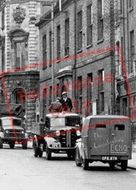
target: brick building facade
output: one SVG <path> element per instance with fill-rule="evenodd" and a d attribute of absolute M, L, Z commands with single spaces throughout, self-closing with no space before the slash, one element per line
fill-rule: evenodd
<path fill-rule="evenodd" d="M 114 91 L 115 84 L 114 75 L 115 71 L 114 62 L 114 22 L 113 24 L 114 2 L 111 0 L 62 0 L 62 10 L 60 13 L 58 3 L 54 8 L 54 18 L 51 22 L 51 13 L 50 11 L 42 16 L 40 20 L 36 25 L 39 27 L 40 35 L 40 60 L 43 64 L 43 68 L 40 69 L 40 106 L 41 116 L 44 117 L 45 113 L 48 112 L 48 107 L 53 98 L 61 95 L 62 90 L 67 90 L 69 96 L 72 98 L 74 106 L 74 110 L 84 115 L 92 114 L 113 113 L 115 112 L 115 89 Z"/>
<path fill-rule="evenodd" d="M 136 9 L 136 1 L 132 0 L 126 0 L 122 1 L 116 0 L 114 1 L 115 5 L 115 41 L 116 49 L 117 49 L 115 58 L 116 68 L 116 81 L 117 93 L 118 109 L 118 113 L 124 115 L 129 115 L 134 123 L 135 126 L 136 120 L 136 115 L 135 117 L 136 109 L 136 47 L 136 37 L 135 39 L 136 33 L 135 13 Z M 136 127 L 134 127 L 133 130 L 133 139 L 136 143 Z"/>

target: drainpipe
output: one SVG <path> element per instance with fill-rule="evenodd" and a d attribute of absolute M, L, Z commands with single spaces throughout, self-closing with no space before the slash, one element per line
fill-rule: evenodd
<path fill-rule="evenodd" d="M 115 98 L 115 27 L 114 12 L 114 1 L 112 0 L 110 2 L 110 23 L 111 27 L 110 25 L 111 33 L 110 31 L 111 51 L 111 72 L 112 76 L 111 89 L 111 100 L 112 114 L 115 114 L 115 109 L 116 111 L 115 106 L 116 108 L 115 101 L 116 103 Z"/>
<path fill-rule="evenodd" d="M 73 91 L 74 103 L 77 103 L 74 101 L 77 101 L 77 89 L 76 91 L 77 87 L 77 81 L 76 83 L 77 79 L 76 67 L 77 61 L 77 47 L 76 49 L 77 45 L 77 0 L 74 0 L 74 59 L 73 74 Z M 77 111 L 76 109 L 78 108 L 75 108 L 75 111 Z"/>

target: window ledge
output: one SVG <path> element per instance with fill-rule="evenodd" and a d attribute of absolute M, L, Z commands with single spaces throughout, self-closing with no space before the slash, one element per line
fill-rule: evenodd
<path fill-rule="evenodd" d="M 128 10 L 129 13 L 133 11 L 133 6 L 131 7 L 129 7 Z"/>
<path fill-rule="evenodd" d="M 69 53 L 68 55 L 65 55 L 64 58 L 65 59 L 69 57 Z"/>
<path fill-rule="evenodd" d="M 47 65 L 46 67 L 42 68 L 42 70 L 46 70 L 47 69 Z"/>
<path fill-rule="evenodd" d="M 56 63 L 60 63 L 60 58 L 57 58 Z"/>
<path fill-rule="evenodd" d="M 89 44 L 88 46 L 87 44 L 87 49 L 91 48 L 93 45 L 94 44 Z"/>
<path fill-rule="evenodd" d="M 97 42 L 97 44 L 103 43 L 104 39 L 103 37 L 101 40 L 100 38 Z"/>
<path fill-rule="evenodd" d="M 81 49 L 76 51 L 78 52 L 76 53 L 80 53 L 84 50 Z"/>

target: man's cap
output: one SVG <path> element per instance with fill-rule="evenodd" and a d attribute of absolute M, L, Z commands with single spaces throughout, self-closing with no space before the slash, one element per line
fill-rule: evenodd
<path fill-rule="evenodd" d="M 67 94 L 67 92 L 65 91 L 61 93 L 63 94 L 61 95 Z"/>

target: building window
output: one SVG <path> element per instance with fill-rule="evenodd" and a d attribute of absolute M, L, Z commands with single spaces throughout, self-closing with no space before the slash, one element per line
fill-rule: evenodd
<path fill-rule="evenodd" d="M 49 91 L 49 106 L 51 104 L 52 100 L 52 86 L 50 86 Z"/>
<path fill-rule="evenodd" d="M 136 95 L 134 95 L 133 98 L 133 105 L 136 106 Z"/>
<path fill-rule="evenodd" d="M 120 14 L 123 14 L 123 1 L 125 0 L 120 0 Z"/>
<path fill-rule="evenodd" d="M 87 5 L 87 46 L 91 45 L 92 43 L 92 5 L 91 3 L 88 7 Z"/>
<path fill-rule="evenodd" d="M 104 96 L 104 92 L 100 92 L 100 112 L 103 112 L 104 110 L 104 103 L 105 105 Z"/>
<path fill-rule="evenodd" d="M 77 83 L 78 93 L 78 112 L 81 113 L 82 113 L 82 77 L 80 77 L 82 76 L 78 77 Z"/>
<path fill-rule="evenodd" d="M 2 61 L 1 66 L 1 70 L 4 71 L 5 67 L 5 38 L 2 38 L 1 41 L 2 45 L 1 50 L 2 48 L 1 52 L 2 50 L 2 55 L 1 59 Z"/>
<path fill-rule="evenodd" d="M 80 50 L 82 50 L 82 11 L 80 11 L 79 13 L 78 11 L 77 18 L 77 48 L 78 52 Z"/>
<path fill-rule="evenodd" d="M 102 69 L 98 71 L 98 113 L 100 113 L 104 111 L 104 104 L 105 106 L 104 97 L 104 80 L 105 76 L 104 78 L 105 73 L 104 75 L 104 69 Z"/>
<path fill-rule="evenodd" d="M 49 35 L 49 58 L 50 56 L 49 63 L 50 68 L 52 65 L 52 60 L 53 62 L 52 57 L 52 32 L 50 30 Z"/>
<path fill-rule="evenodd" d="M 98 17 L 98 41 L 103 39 L 103 0 L 99 0 L 97 1 L 98 5 L 97 3 Z"/>
<path fill-rule="evenodd" d="M 104 69 L 102 69 L 98 71 L 98 86 L 99 90 L 103 90 L 104 82 Z"/>
<path fill-rule="evenodd" d="M 69 55 L 69 19 L 68 17 L 65 21 L 65 56 Z"/>
<path fill-rule="evenodd" d="M 46 87 L 43 91 L 43 118 L 45 118 L 47 106 L 47 89 Z"/>
<path fill-rule="evenodd" d="M 122 102 L 122 106 L 123 110 L 122 108 L 122 114 L 124 115 L 128 115 L 128 102 L 127 98 L 123 98 Z"/>
<path fill-rule="evenodd" d="M 14 45 L 14 51 L 15 55 L 14 53 L 15 59 L 15 68 L 21 68 L 22 66 L 22 69 L 24 65 L 25 67 L 25 64 L 28 59 L 28 52 L 27 48 L 28 50 L 28 46 L 27 42 L 18 41 L 20 42 L 15 42 Z"/>
<path fill-rule="evenodd" d="M 87 115 L 91 114 L 92 112 L 92 98 L 93 84 L 93 75 L 91 72 L 89 75 L 88 73 L 87 80 Z"/>
<path fill-rule="evenodd" d="M 133 8 L 133 0 L 128 0 L 128 8 Z"/>
<path fill-rule="evenodd" d="M 2 23 L 2 27 L 1 25 L 3 31 L 5 27 L 5 12 L 3 8 L 2 13 L 2 19 L 1 17 Z"/>
<path fill-rule="evenodd" d="M 122 68 L 121 70 L 122 67 L 120 59 L 120 42 L 118 42 L 120 41 L 116 42 L 116 75 L 118 76 L 122 75 Z"/>
<path fill-rule="evenodd" d="M 135 44 L 133 43 L 135 43 L 134 39 L 135 41 L 134 36 L 134 30 L 130 32 L 130 73 L 134 72 L 133 71 L 134 55 L 135 55 Z"/>
<path fill-rule="evenodd" d="M 60 25 L 58 25 L 57 28 L 57 59 L 60 59 L 61 51 L 60 44 L 61 46 L 60 37 Z"/>
<path fill-rule="evenodd" d="M 43 37 L 43 69 L 46 69 L 47 67 L 47 40 L 46 33 Z"/>
<path fill-rule="evenodd" d="M 56 89 L 56 97 L 59 97 L 61 92 L 60 91 L 60 84 L 57 84 Z"/>

